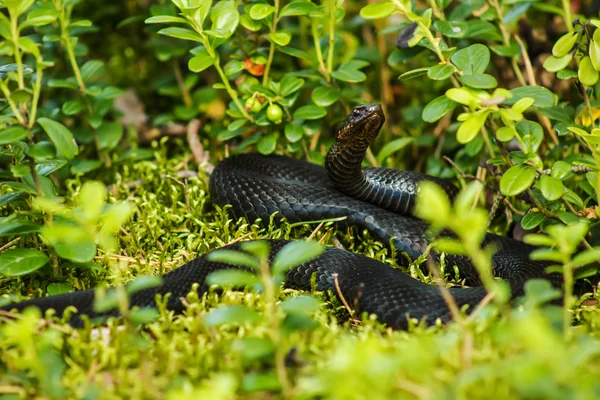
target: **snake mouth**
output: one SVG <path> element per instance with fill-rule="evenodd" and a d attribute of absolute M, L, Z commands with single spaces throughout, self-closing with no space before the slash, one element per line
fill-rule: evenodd
<path fill-rule="evenodd" d="M 385 120 L 385 117 L 381 105 L 377 104 L 368 104 L 355 107 L 348 117 L 338 125 L 336 136 L 337 140 L 342 141 L 357 141 L 370 143 L 378 134 Z"/>

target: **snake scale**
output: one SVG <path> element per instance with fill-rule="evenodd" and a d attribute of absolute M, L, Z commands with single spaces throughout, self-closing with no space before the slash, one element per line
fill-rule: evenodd
<path fill-rule="evenodd" d="M 232 217 L 269 221 L 272 215 L 276 225 L 284 218 L 291 223 L 338 218 L 337 227 L 342 228 L 349 226 L 368 231 L 384 243 L 393 243 L 399 255 L 398 263 L 406 265 L 406 255 L 413 260 L 422 255 L 429 244 L 426 223 L 410 215 L 415 201 L 419 182 L 429 180 L 439 184 L 451 197 L 457 193 L 456 187 L 446 181 L 418 173 L 384 168 L 362 168 L 361 164 L 369 143 L 377 136 L 385 119 L 380 105 L 357 106 L 336 131 L 336 140 L 326 157 L 325 167 L 286 157 L 245 154 L 228 157 L 218 164 L 210 177 L 210 193 L 215 203 L 221 206 L 230 204 Z M 393 328 L 402 329 L 407 327 L 409 317 L 432 323 L 437 319 L 448 321 L 451 315 L 438 287 L 423 283 L 396 269 L 375 260 L 341 249 L 327 248 L 322 255 L 287 272 L 286 286 L 302 290 L 311 290 L 311 279 L 315 274 L 317 291 L 331 290 L 354 305 L 358 311 L 376 315 L 380 321 Z M 513 297 L 523 294 L 524 282 L 533 278 L 549 279 L 556 287 L 562 284 L 561 275 L 545 273 L 546 263 L 529 260 L 529 254 L 534 247 L 509 238 L 487 234 L 482 245 L 492 244 L 498 249 L 493 257 L 494 275 L 508 281 Z M 184 307 L 181 300 L 191 289 L 194 283 L 200 283 L 200 292 L 206 291 L 205 277 L 213 271 L 234 267 L 220 263 L 208 261 L 205 255 L 195 259 L 165 275 L 160 286 L 143 290 L 132 295 L 130 306 L 155 307 L 155 294 L 171 293 L 166 307 L 179 313 Z M 81 324 L 80 315 L 91 317 L 117 315 L 116 311 L 99 314 L 93 311 L 94 290 L 87 290 L 30 300 L 4 306 L 4 310 L 21 310 L 32 305 L 43 310 L 54 308 L 59 315 L 69 306 L 75 306 L 79 311 L 70 321 L 75 327 Z M 476 271 L 466 256 L 449 255 L 445 258 L 448 265 L 455 265 L 471 287 L 453 287 L 449 289 L 459 307 L 469 305 L 471 309 L 487 294 L 480 284 Z M 287 242 L 283 240 L 269 240 L 272 258 Z M 239 243 L 225 247 L 239 250 Z"/>

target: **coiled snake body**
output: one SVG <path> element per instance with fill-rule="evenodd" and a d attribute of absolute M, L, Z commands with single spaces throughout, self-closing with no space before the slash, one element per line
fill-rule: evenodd
<path fill-rule="evenodd" d="M 230 204 L 232 216 L 253 221 L 260 218 L 267 222 L 274 213 L 276 224 L 284 218 L 291 222 L 311 221 L 345 217 L 336 223 L 340 227 L 351 225 L 370 232 L 386 244 L 392 242 L 400 254 L 407 254 L 412 260 L 422 255 L 429 244 L 426 223 L 408 215 L 412 209 L 420 181 L 431 180 L 441 185 L 452 196 L 458 190 L 444 181 L 418 173 L 379 168 L 362 170 L 361 163 L 369 143 L 378 133 L 385 119 L 379 105 L 358 106 L 338 128 L 336 141 L 328 153 L 325 168 L 306 162 L 280 156 L 240 155 L 225 159 L 213 171 L 210 181 L 210 193 L 218 205 Z M 394 328 L 406 328 L 409 316 L 432 323 L 438 318 L 446 322 L 451 316 L 438 287 L 426 284 L 380 262 L 344 250 L 328 248 L 322 255 L 288 272 L 286 285 L 303 290 L 311 290 L 311 278 L 315 274 L 317 290 L 331 290 L 345 298 L 360 311 L 376 314 L 380 321 Z M 529 257 L 532 247 L 512 239 L 488 234 L 483 245 L 493 243 L 498 250 L 493 257 L 494 275 L 509 281 L 513 297 L 521 294 L 526 280 L 533 278 L 549 279 L 556 286 L 561 284 L 561 276 L 545 274 L 545 263 L 531 261 Z M 205 277 L 215 270 L 233 267 L 224 264 L 208 261 L 205 254 L 165 275 L 161 286 L 143 290 L 132 295 L 130 306 L 155 307 L 155 294 L 171 293 L 167 307 L 178 312 L 184 309 L 180 298 L 185 296 L 196 282 L 201 284 L 200 291 L 206 291 Z M 93 312 L 94 290 L 88 290 L 26 301 L 3 307 L 21 310 L 28 306 L 35 306 L 42 309 L 55 308 L 59 314 L 69 305 L 74 305 L 79 313 L 70 321 L 74 325 L 80 324 L 79 315 L 93 317 L 116 314 L 116 312 L 100 313 Z M 449 289 L 459 307 L 477 304 L 487 293 L 482 286 L 468 288 L 458 287 Z M 479 284 L 477 273 L 466 256 L 447 256 L 447 264 L 456 266 L 470 284 Z M 270 240 L 272 257 L 287 243 L 280 240 Z M 406 263 L 406 257 L 400 256 L 397 262 Z"/>

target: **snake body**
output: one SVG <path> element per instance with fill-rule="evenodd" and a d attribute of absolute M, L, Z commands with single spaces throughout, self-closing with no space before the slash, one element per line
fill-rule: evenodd
<path fill-rule="evenodd" d="M 458 192 L 456 188 L 445 181 L 417 173 L 381 168 L 362 169 L 361 164 L 368 145 L 381 129 L 384 117 L 378 105 L 367 105 L 356 108 L 338 128 L 336 141 L 327 155 L 325 168 L 308 162 L 281 156 L 264 156 L 256 154 L 243 154 L 226 158 L 217 165 L 210 178 L 210 193 L 215 203 L 221 206 L 230 205 L 229 211 L 236 218 L 245 218 L 249 221 L 260 219 L 267 222 L 272 218 L 277 225 L 285 218 L 290 223 L 338 218 L 336 225 L 340 228 L 351 226 L 368 231 L 384 243 L 392 243 L 400 255 L 397 261 L 404 265 L 422 255 L 430 243 L 425 222 L 410 216 L 418 189 L 418 182 L 431 180 L 439 184 L 452 196 Z M 437 318 L 447 322 L 451 315 L 439 287 L 423 283 L 396 269 L 375 260 L 342 249 L 328 248 L 322 255 L 289 271 L 286 280 L 288 286 L 302 290 L 310 290 L 313 275 L 317 290 L 331 290 L 362 312 L 375 314 L 381 322 L 398 329 L 406 328 L 409 317 L 434 322 Z M 534 278 L 549 279 L 556 287 L 563 283 L 560 275 L 545 273 L 546 263 L 531 261 L 528 257 L 533 247 L 509 238 L 487 234 L 482 245 L 493 244 L 497 250 L 493 257 L 494 275 L 508 281 L 513 296 L 522 295 L 525 281 Z M 234 266 L 208 261 L 206 254 L 165 275 L 160 286 L 143 290 L 132 295 L 130 306 L 154 307 L 156 294 L 171 293 L 166 307 L 177 312 L 184 309 L 181 299 L 191 290 L 194 283 L 200 283 L 200 292 L 207 291 L 205 279 L 210 272 Z M 117 315 L 117 311 L 98 313 L 93 310 L 94 290 L 88 290 L 31 300 L 9 305 L 2 308 L 21 310 L 31 305 L 44 310 L 54 308 L 59 314 L 72 304 L 79 310 L 70 323 L 79 326 L 81 314 L 91 317 Z M 487 293 L 482 286 L 470 287 L 454 287 L 449 289 L 459 307 L 477 305 Z M 479 285 L 479 277 L 468 257 L 450 255 L 445 258 L 448 265 L 455 265 L 470 285 Z M 270 240 L 271 258 L 288 242 L 280 240 Z M 237 243 L 226 248 L 239 249 Z"/>

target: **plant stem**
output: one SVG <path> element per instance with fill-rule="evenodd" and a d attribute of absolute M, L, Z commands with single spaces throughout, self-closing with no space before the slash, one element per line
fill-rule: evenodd
<path fill-rule="evenodd" d="M 191 107 L 193 104 L 193 102 L 189 92 L 184 83 L 179 65 L 175 60 L 173 64 L 174 73 L 180 90 L 183 97 L 184 105 L 185 103 L 186 107 Z"/>
<path fill-rule="evenodd" d="M 317 58 L 319 65 L 319 70 L 326 79 L 327 83 L 331 83 L 331 78 L 326 67 L 323 56 L 321 47 L 319 41 L 318 31 L 315 18 L 311 22 L 311 30 L 314 42 Z"/>
<path fill-rule="evenodd" d="M 29 158 L 29 162 L 30 170 L 32 176 L 36 187 L 36 190 L 39 196 L 44 196 L 44 193 L 41 186 L 41 181 L 40 183 L 39 177 L 35 168 L 35 161 L 33 158 Z M 30 145 L 34 143 L 30 139 Z"/>
<path fill-rule="evenodd" d="M 41 61 L 43 60 L 39 59 L 36 61 L 37 65 L 36 78 L 35 83 L 33 87 L 33 95 L 30 113 L 29 116 L 28 127 L 30 130 L 32 129 L 36 119 L 38 105 L 41 91 L 43 70 L 40 66 Z"/>
<path fill-rule="evenodd" d="M 574 30 L 573 26 L 571 8 L 571 2 L 568 0 L 562 0 L 562 5 L 564 13 L 564 20 L 566 25 L 569 32 L 571 32 Z"/>
<path fill-rule="evenodd" d="M 595 126 L 595 120 L 593 111 L 588 94 L 587 95 L 587 90 L 585 90 L 585 86 L 583 91 L 584 93 L 584 98 L 586 105 L 586 106 L 588 109 L 589 114 L 590 122 L 591 127 L 594 128 Z"/>
<path fill-rule="evenodd" d="M 569 329 L 571 325 L 571 316 L 570 312 L 573 302 L 573 288 L 574 284 L 573 271 L 573 267 L 570 262 L 566 262 L 563 266 L 564 287 L 565 295 L 564 293 L 563 316 L 563 328 L 566 341 L 571 339 L 571 330 Z"/>
<path fill-rule="evenodd" d="M 394 3 L 403 14 L 411 21 L 418 24 L 419 27 L 422 31 L 433 47 L 435 52 L 442 63 L 446 63 L 447 62 L 443 54 L 439 45 L 439 41 L 436 40 L 431 31 L 422 21 L 421 18 L 417 18 L 411 11 L 406 9 L 404 4 L 399 0 L 393 0 Z"/>
<path fill-rule="evenodd" d="M 330 75 L 333 71 L 333 59 L 335 39 L 335 0 L 329 0 L 329 43 L 328 50 L 327 67 L 327 71 Z"/>
<path fill-rule="evenodd" d="M 244 117 L 251 122 L 253 122 L 252 117 L 248 114 L 246 110 L 240 102 L 237 93 L 231 86 L 228 79 L 224 72 L 220 66 L 220 59 L 215 51 L 210 44 L 210 42 L 204 33 L 201 26 L 200 26 L 195 22 L 193 22 L 193 27 L 196 32 L 200 35 L 202 39 L 202 43 L 205 47 L 210 56 L 214 58 L 213 65 L 217 71 L 230 97 Z"/>
<path fill-rule="evenodd" d="M 237 93 L 231 86 L 224 72 L 220 66 L 218 58 L 217 58 L 213 65 L 217 71 L 220 76 L 222 81 L 225 86 L 228 93 L 244 117 L 248 120 L 252 122 L 253 121 L 251 117 L 240 102 Z"/>
<path fill-rule="evenodd" d="M 85 84 L 82 78 L 80 70 L 75 57 L 73 45 L 70 36 L 69 37 L 67 18 L 71 13 L 72 6 L 68 6 L 60 10 L 59 20 L 61 31 L 61 39 L 68 54 L 69 60 L 80 90 L 85 98 L 84 90 L 86 89 Z"/>
<path fill-rule="evenodd" d="M 498 0 L 489 0 L 489 2 L 496 11 L 498 16 L 498 25 L 501 31 L 502 36 L 504 45 L 508 47 L 510 44 L 510 33 L 503 21 L 504 16 L 503 12 L 503 8 L 499 4 Z M 526 82 L 515 57 L 511 57 L 511 61 L 512 67 L 519 82 L 521 86 L 526 86 Z"/>
<path fill-rule="evenodd" d="M 277 377 L 282 388 L 282 394 L 284 399 L 290 398 L 290 386 L 285 365 L 285 350 L 281 339 L 280 330 L 279 318 L 276 300 L 276 287 L 268 264 L 268 260 L 264 259 L 260 265 L 260 272 L 263 285 L 266 310 L 270 321 L 270 333 L 271 339 L 275 347 L 275 365 Z"/>
<path fill-rule="evenodd" d="M 21 125 L 25 125 L 26 122 L 25 119 L 19 110 L 17 106 L 10 96 L 10 92 L 7 86 L 4 82 L 0 80 L 0 89 L 6 98 L 13 113 Z"/>
<path fill-rule="evenodd" d="M 265 67 L 262 84 L 265 85 L 268 83 L 268 80 L 271 66 L 274 56 L 276 46 L 275 42 L 271 38 L 271 41 L 269 53 L 268 60 Z M 274 5 L 275 9 L 273 13 L 273 20 L 271 28 L 269 33 L 275 33 L 277 28 L 278 20 L 279 4 L 279 0 L 274 0 Z"/>
<path fill-rule="evenodd" d="M 11 36 L 14 46 L 14 54 L 15 62 L 17 65 L 17 69 L 18 85 L 19 89 L 24 89 L 24 78 L 22 60 L 22 56 L 19 47 L 19 39 L 18 20 L 18 16 L 14 15 L 10 11 L 11 9 L 9 7 L 10 18 Z"/>
<path fill-rule="evenodd" d="M 492 146 L 487 129 L 486 129 L 484 125 L 482 128 L 482 134 L 487 150 L 491 157 L 495 157 L 495 153 Z"/>

